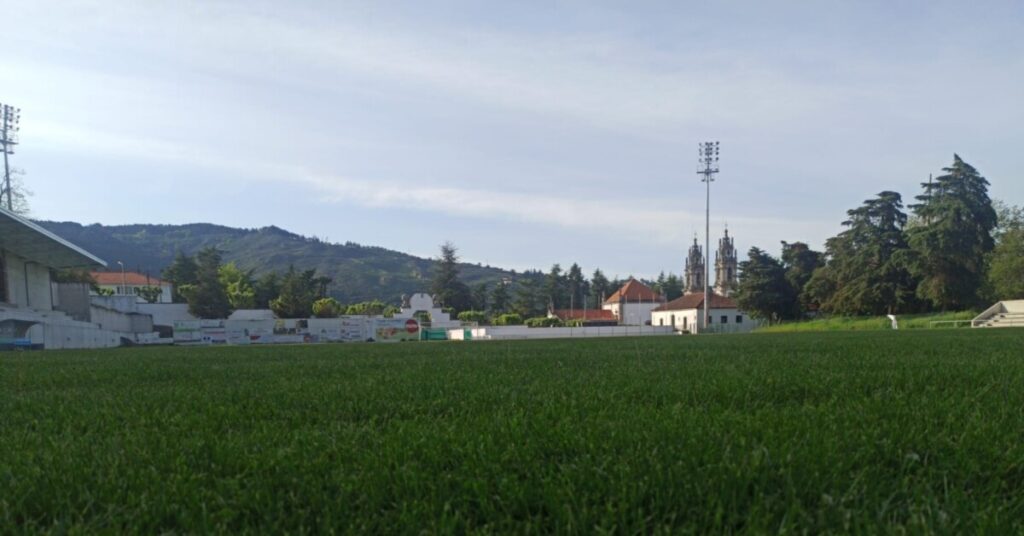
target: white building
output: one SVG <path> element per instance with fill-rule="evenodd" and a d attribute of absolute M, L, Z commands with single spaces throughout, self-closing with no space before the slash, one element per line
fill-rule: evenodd
<path fill-rule="evenodd" d="M 711 298 L 709 311 L 710 329 L 704 330 L 703 311 L 704 293 L 690 293 L 671 301 L 651 311 L 651 321 L 653 326 L 672 326 L 677 332 L 688 333 L 710 332 L 717 333 L 730 333 L 749 332 L 759 325 L 738 308 L 734 300 L 714 293 L 710 294 Z"/>
<path fill-rule="evenodd" d="M 173 287 L 171 283 L 148 275 L 135 272 L 121 272 L 92 272 L 91 275 L 98 288 L 110 291 L 115 295 L 135 295 L 138 303 L 149 303 L 142 297 L 140 290 L 147 288 L 160 288 L 160 293 L 155 303 L 172 303 L 173 299 L 172 293 Z"/>
<path fill-rule="evenodd" d="M 645 325 L 650 323 L 651 311 L 664 303 L 664 298 L 647 286 L 631 277 L 624 285 L 604 301 L 602 308 L 611 311 L 618 320 L 619 325 Z"/>
<path fill-rule="evenodd" d="M 51 279 L 51 270 L 73 268 L 94 268 L 105 265 L 102 260 L 26 219 L 0 207 L 0 348 L 22 347 L 71 348 L 118 346 L 124 334 L 111 330 L 103 329 L 89 321 L 78 320 L 58 309 L 61 293 Z M 80 285 L 82 290 L 78 305 L 88 311 L 88 297 L 84 285 Z"/>

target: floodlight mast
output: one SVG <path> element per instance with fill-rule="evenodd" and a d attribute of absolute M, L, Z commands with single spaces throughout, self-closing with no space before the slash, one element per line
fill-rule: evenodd
<path fill-rule="evenodd" d="M 19 128 L 20 114 L 20 109 L 4 104 L 0 104 L 0 150 L 3 154 L 4 160 L 4 184 L 0 192 L 6 199 L 6 207 L 9 211 L 13 211 L 13 190 L 12 190 L 8 155 L 13 154 L 15 145 L 19 142 L 17 138 Z"/>
<path fill-rule="evenodd" d="M 706 183 L 706 219 L 705 252 L 705 277 L 703 281 L 704 287 L 704 324 L 703 329 L 708 329 L 709 323 L 709 307 L 710 295 L 709 288 L 710 266 L 710 183 L 714 181 L 714 175 L 718 173 L 719 147 L 719 141 L 703 142 L 699 144 L 699 165 L 704 167 L 698 170 L 698 174 L 703 175 L 702 182 Z"/>

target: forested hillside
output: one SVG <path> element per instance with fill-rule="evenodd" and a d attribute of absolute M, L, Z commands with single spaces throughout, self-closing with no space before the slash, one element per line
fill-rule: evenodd
<path fill-rule="evenodd" d="M 202 223 L 182 225 L 150 225 L 146 224 L 107 226 L 96 224 L 86 226 L 73 222 L 38 221 L 40 225 L 95 254 L 117 268 L 116 261 L 123 261 L 129 270 L 136 270 L 158 276 L 179 250 L 190 256 L 205 246 L 214 246 L 223 252 L 224 262 L 234 262 L 243 270 L 253 270 L 256 275 L 271 271 L 285 272 L 291 264 L 302 270 L 312 269 L 333 279 L 329 293 L 345 304 L 378 298 L 393 304 L 404 294 L 428 291 L 436 261 L 378 247 L 365 246 L 353 243 L 335 244 L 295 234 L 273 226 L 256 229 L 241 229 Z M 491 284 L 504 278 L 513 276 L 514 272 L 484 266 L 460 264 L 461 279 L 470 286 L 485 282 Z"/>

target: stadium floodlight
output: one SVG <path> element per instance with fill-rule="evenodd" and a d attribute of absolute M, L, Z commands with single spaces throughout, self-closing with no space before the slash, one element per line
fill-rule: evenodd
<path fill-rule="evenodd" d="M 9 162 L 9 155 L 14 154 L 14 147 L 18 142 L 18 137 L 20 117 L 20 109 L 4 104 L 0 104 L 0 151 L 4 156 L 4 182 L 3 187 L 0 191 L 0 203 L 2 203 L 2 199 L 6 199 L 7 210 L 13 211 L 13 191 L 11 185 Z"/>
<path fill-rule="evenodd" d="M 706 185 L 706 226 L 705 257 L 704 301 L 704 330 L 709 327 L 709 308 L 710 294 L 709 290 L 710 284 L 709 280 L 710 274 L 710 183 L 715 180 L 714 176 L 719 172 L 718 166 L 719 156 L 719 141 L 703 142 L 698 145 L 698 151 L 699 157 L 698 162 L 700 167 L 697 173 L 703 176 L 702 180 Z"/>

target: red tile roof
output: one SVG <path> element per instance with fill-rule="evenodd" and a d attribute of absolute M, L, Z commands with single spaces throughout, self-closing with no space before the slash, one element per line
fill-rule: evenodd
<path fill-rule="evenodd" d="M 704 297 L 704 293 L 690 293 L 669 302 L 653 310 L 656 311 L 670 311 L 700 309 L 703 307 Z M 710 309 L 732 309 L 737 308 L 736 302 L 731 298 L 712 293 Z"/>
<path fill-rule="evenodd" d="M 564 321 L 572 320 L 576 319 L 592 321 L 617 321 L 617 319 L 611 310 L 597 309 L 576 309 L 572 310 L 565 309 L 561 310 L 555 310 L 551 313 L 556 317 Z"/>
<path fill-rule="evenodd" d="M 124 282 L 130 286 L 161 286 L 166 283 L 158 278 L 135 272 L 124 272 Z M 118 271 L 116 272 L 92 272 L 91 275 L 98 285 L 105 286 L 118 286 L 122 285 L 122 273 Z"/>
<path fill-rule="evenodd" d="M 645 302 L 647 303 L 663 301 L 661 295 L 653 291 L 652 289 L 635 279 L 631 278 L 618 290 L 605 300 L 604 304 L 610 304 L 617 303 L 621 300 L 631 303 Z"/>

